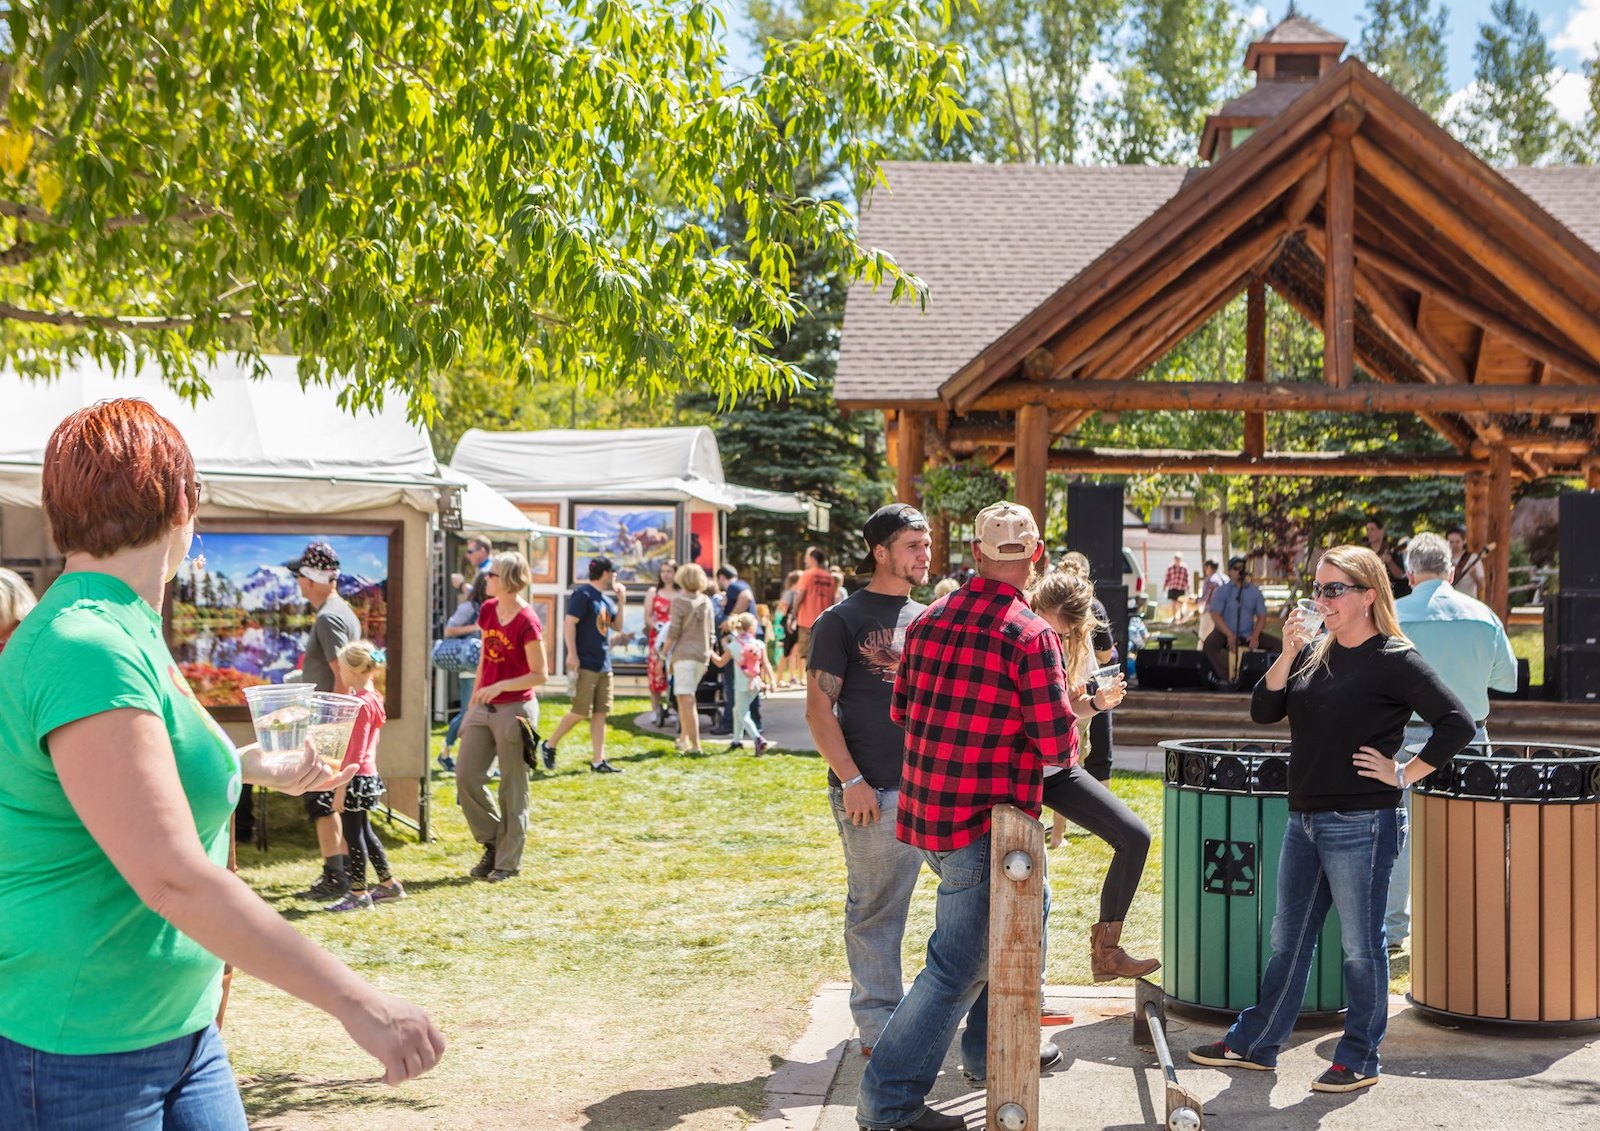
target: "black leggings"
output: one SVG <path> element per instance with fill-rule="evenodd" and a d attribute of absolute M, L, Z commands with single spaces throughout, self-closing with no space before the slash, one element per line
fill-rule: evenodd
<path fill-rule="evenodd" d="M 1127 805 L 1080 765 L 1045 777 L 1042 803 L 1106 842 L 1113 848 L 1114 856 L 1102 887 L 1100 909 L 1100 922 L 1120 922 L 1124 920 L 1138 886 L 1151 842 L 1149 831 Z"/>
<path fill-rule="evenodd" d="M 344 811 L 340 814 L 348 855 L 348 878 L 351 892 L 367 891 L 366 871 L 369 858 L 380 883 L 387 883 L 392 877 L 384 848 L 371 823 L 369 811 Z"/>

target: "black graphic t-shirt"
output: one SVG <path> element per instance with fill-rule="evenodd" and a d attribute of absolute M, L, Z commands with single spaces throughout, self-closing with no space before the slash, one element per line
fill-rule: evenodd
<path fill-rule="evenodd" d="M 898 789 L 903 759 L 903 730 L 890 719 L 890 700 L 908 626 L 927 607 L 906 597 L 886 596 L 863 589 L 822 613 L 812 628 L 808 669 L 837 676 L 842 682 L 836 710 L 847 748 L 868 783 L 879 789 Z M 829 784 L 838 787 L 839 779 L 830 771 Z"/>

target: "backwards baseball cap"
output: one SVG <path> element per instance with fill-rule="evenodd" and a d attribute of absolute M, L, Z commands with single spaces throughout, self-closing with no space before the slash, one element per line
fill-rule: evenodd
<path fill-rule="evenodd" d="M 990 505 L 979 512 L 975 520 L 975 540 L 979 543 L 985 557 L 1000 561 L 1032 560 L 1041 542 L 1038 527 L 1029 509 L 1017 503 L 1003 501 Z"/>
<path fill-rule="evenodd" d="M 319 541 L 311 541 L 299 557 L 284 563 L 291 573 L 317 583 L 326 584 L 332 583 L 337 579 L 340 563 L 338 555 L 328 543 Z"/>
<path fill-rule="evenodd" d="M 908 528 L 928 529 L 928 520 L 920 511 L 908 504 L 902 503 L 893 503 L 876 510 L 863 527 L 863 536 L 868 551 L 856 566 L 857 575 L 871 575 L 875 572 L 876 560 L 873 551 L 876 547 L 887 544 L 902 530 Z"/>

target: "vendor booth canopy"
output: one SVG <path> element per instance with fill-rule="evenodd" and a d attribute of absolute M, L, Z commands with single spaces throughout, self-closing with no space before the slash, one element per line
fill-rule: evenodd
<path fill-rule="evenodd" d="M 619 498 L 677 502 L 694 499 L 724 511 L 747 507 L 787 515 L 807 515 L 811 505 L 805 497 L 726 483 L 716 438 L 710 427 L 695 427 L 612 430 L 555 430 L 515 433 L 471 429 L 463 435 L 450 462 L 453 470 L 477 478 L 516 503 L 558 497 L 577 501 Z"/>
<path fill-rule="evenodd" d="M 255 379 L 246 360 L 226 354 L 201 372 L 210 388 L 209 398 L 192 405 L 164 384 L 154 367 L 120 376 L 86 358 L 68 364 L 56 380 L 26 378 L 7 368 L 0 375 L 0 504 L 39 506 L 39 472 L 47 439 L 62 419 L 80 408 L 108 398 L 144 398 L 177 426 L 191 448 L 202 479 L 202 503 L 282 514 L 337 514 L 403 503 L 423 512 L 435 512 L 439 488 L 451 485 L 439 477 L 427 431 L 407 419 L 403 401 L 396 399 L 375 412 L 352 415 L 338 404 L 339 387 L 316 384 L 302 386 L 293 357 L 265 357 L 267 377 Z"/>

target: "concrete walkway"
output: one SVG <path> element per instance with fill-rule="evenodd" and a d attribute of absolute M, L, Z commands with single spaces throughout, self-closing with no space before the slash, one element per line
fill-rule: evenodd
<path fill-rule="evenodd" d="M 1336 1029 L 1298 1029 L 1274 1073 L 1210 1069 L 1182 1062 L 1184 1049 L 1220 1038 L 1222 1027 L 1171 1016 L 1168 1030 L 1183 1083 L 1202 1097 L 1206 1127 L 1268 1131 L 1308 1128 L 1361 1131 L 1413 1131 L 1417 1128 L 1551 1130 L 1586 1126 L 1600 1102 L 1600 1045 L 1595 1038 L 1497 1037 L 1441 1028 L 1424 1020 L 1398 996 L 1391 1001 L 1383 1080 L 1372 1088 L 1342 1096 L 1312 1093 L 1308 1083 L 1325 1068 L 1339 1037 Z M 1076 1016 L 1074 1025 L 1047 1031 L 1064 1052 L 1064 1061 L 1041 1079 L 1040 1131 L 1128 1131 L 1165 1125 L 1164 1086 L 1153 1055 L 1132 1045 L 1132 992 L 1124 988 L 1053 987 L 1047 993 L 1051 1005 L 1064 1005 Z M 855 1131 L 854 1104 L 865 1064 L 848 1018 L 846 985 L 823 986 L 813 1005 L 811 1025 L 769 1082 L 768 1110 L 750 1131 Z M 939 1110 L 964 1116 L 970 1129 L 983 1127 L 985 1095 L 966 1086 L 953 1050 L 929 1100 Z"/>

